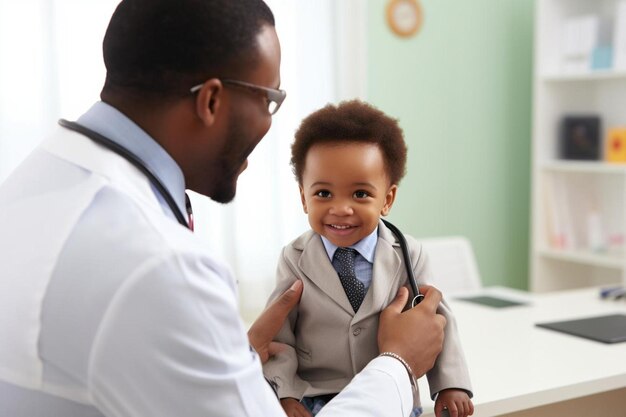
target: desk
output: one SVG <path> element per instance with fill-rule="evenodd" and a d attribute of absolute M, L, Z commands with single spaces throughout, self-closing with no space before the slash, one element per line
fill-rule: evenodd
<path fill-rule="evenodd" d="M 578 415 L 576 411 L 581 409 L 580 404 L 570 407 L 574 412 L 545 412 L 549 407 L 566 404 L 580 397 L 601 395 L 603 404 L 609 401 L 614 414 L 606 414 L 594 408 L 593 416 L 626 416 L 626 343 L 605 344 L 536 327 L 535 323 L 588 317 L 613 313 L 626 313 L 626 300 L 600 300 L 598 287 L 554 293 L 533 294 L 506 288 L 486 288 L 479 293 L 531 303 L 529 305 L 497 309 L 453 299 L 448 301 L 456 316 L 462 343 L 468 364 L 474 392 L 475 417 L 508 415 L 519 412 L 519 416 Z M 433 402 L 430 398 L 426 378 L 421 378 L 419 382 L 422 402 L 425 411 L 422 417 L 433 417 Z"/>

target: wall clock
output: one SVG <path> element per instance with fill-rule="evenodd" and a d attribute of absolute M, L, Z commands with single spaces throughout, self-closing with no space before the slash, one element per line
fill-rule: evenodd
<path fill-rule="evenodd" d="M 418 0 L 389 0 L 386 11 L 387 21 L 392 31 L 397 35 L 403 37 L 411 37 L 421 28 L 423 21 L 423 15 L 422 8 Z"/>

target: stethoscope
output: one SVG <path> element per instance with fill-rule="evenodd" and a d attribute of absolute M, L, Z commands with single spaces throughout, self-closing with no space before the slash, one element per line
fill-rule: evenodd
<path fill-rule="evenodd" d="M 411 307 L 414 307 L 422 301 L 424 297 L 424 295 L 420 293 L 414 273 L 412 269 L 412 265 L 409 252 L 408 251 L 408 246 L 405 238 L 402 232 L 394 225 L 387 220 L 381 219 L 387 228 L 392 231 L 399 243 L 402 251 L 405 266 L 409 283 L 414 296 L 411 303 Z"/>
<path fill-rule="evenodd" d="M 147 165 L 136 155 L 126 148 L 106 137 L 78 123 L 60 119 L 58 123 L 63 127 L 81 134 L 117 154 L 132 164 L 143 173 L 162 196 L 179 223 L 185 227 L 191 228 L 185 216 L 181 211 L 169 191 Z M 413 307 L 420 303 L 425 296 L 420 293 L 413 270 L 407 243 L 405 238 L 401 231 L 393 224 L 383 219 L 383 223 L 389 228 L 396 237 L 401 247 L 408 279 L 412 292 L 414 295 L 411 305 Z M 190 214 L 191 208 L 188 198 L 186 202 L 188 214 Z"/>
<path fill-rule="evenodd" d="M 126 148 L 106 137 L 78 123 L 60 119 L 58 123 L 63 127 L 81 134 L 110 150 L 117 154 L 132 164 L 144 174 L 161 195 L 179 223 L 183 226 L 191 229 L 189 222 L 176 203 L 171 194 L 163 184 L 147 165 L 136 155 Z M 191 205 L 187 197 L 186 202 L 188 214 L 191 214 Z"/>

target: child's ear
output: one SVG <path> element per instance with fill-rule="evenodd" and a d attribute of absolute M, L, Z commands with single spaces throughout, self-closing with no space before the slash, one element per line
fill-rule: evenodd
<path fill-rule="evenodd" d="M 381 210 L 381 215 L 384 216 L 388 215 L 395 200 L 396 194 L 398 189 L 397 185 L 393 184 L 394 185 L 391 185 L 385 197 L 385 202 Z"/>
<path fill-rule="evenodd" d="M 300 193 L 302 206 L 305 214 L 308 214 L 308 208 L 307 210 L 306 200 L 304 195 L 304 191 L 302 186 L 299 186 Z"/>

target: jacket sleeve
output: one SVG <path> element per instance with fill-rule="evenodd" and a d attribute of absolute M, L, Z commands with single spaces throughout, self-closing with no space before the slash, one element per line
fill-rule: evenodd
<path fill-rule="evenodd" d="M 296 338 L 295 331 L 299 308 L 297 305 L 290 313 L 287 319 L 274 341 L 282 344 L 279 353 L 272 357 L 267 363 L 263 365 L 263 371 L 265 376 L 275 388 L 279 398 L 285 398 L 289 397 L 301 400 L 310 384 L 303 380 L 297 375 L 298 361 L 296 347 Z M 300 278 L 295 268 L 290 264 L 285 253 L 290 249 L 287 247 L 282 250 L 277 269 L 276 286 L 269 299 L 268 304 L 275 300 L 276 298 L 290 287 L 296 279 Z"/>
<path fill-rule="evenodd" d="M 407 371 L 403 365 L 395 359 L 387 357 L 378 357 L 372 360 L 361 372 L 354 377 L 352 381 L 317 414 L 318 417 L 352 416 L 365 417 L 388 417 L 407 416 L 411 413 L 413 406 L 413 398 Z"/>
<path fill-rule="evenodd" d="M 452 388 L 465 390 L 471 398 L 473 396 L 468 369 L 462 348 L 455 318 L 445 299 L 445 295 L 436 312 L 445 316 L 447 323 L 444 332 L 444 342 L 443 349 L 431 370 L 427 374 L 430 390 L 431 398 L 435 398 L 438 392 Z M 422 251 L 422 246 L 408 235 L 407 239 L 411 252 L 414 272 L 419 285 L 428 284 L 431 277 L 431 273 L 428 260 L 428 255 Z"/>

